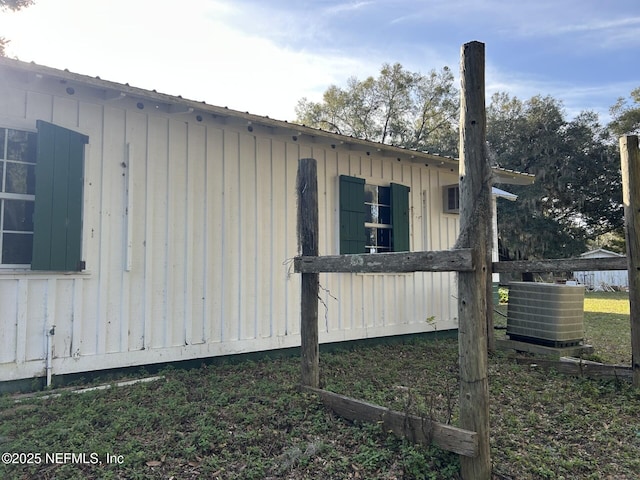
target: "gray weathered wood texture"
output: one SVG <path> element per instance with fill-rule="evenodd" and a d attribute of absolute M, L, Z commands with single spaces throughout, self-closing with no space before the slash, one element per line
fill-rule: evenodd
<path fill-rule="evenodd" d="M 595 378 L 611 380 L 614 379 L 620 379 L 631 380 L 632 376 L 632 371 L 631 367 L 622 365 L 611 365 L 592 362 L 570 357 L 562 357 L 558 360 L 543 358 L 522 358 L 520 357 L 515 360 L 520 364 L 529 365 L 532 369 L 537 368 L 552 369 L 560 373 L 573 376 Z"/>
<path fill-rule="evenodd" d="M 454 452 L 466 457 L 474 457 L 477 453 L 477 434 L 452 426 L 435 422 L 427 418 L 391 410 L 387 408 L 324 390 L 308 388 L 304 390 L 317 394 L 325 405 L 344 418 L 351 420 L 373 423 L 381 423 L 385 431 L 391 431 L 396 435 L 407 439 L 414 443 L 420 443 L 426 445 L 434 444 L 445 450 Z"/>
<path fill-rule="evenodd" d="M 596 258 L 584 259 L 578 258 L 517 261 L 493 262 L 493 272 L 500 273 L 533 272 L 560 272 L 583 271 L 612 270 L 627 270 L 628 266 L 626 257 L 619 257 L 617 258 Z"/>
<path fill-rule="evenodd" d="M 370 273 L 395 273 L 429 271 L 434 272 L 469 271 L 473 270 L 471 250 L 467 249 L 441 251 L 382 253 L 326 256 L 318 257 L 309 256 L 295 257 L 294 262 L 294 268 L 296 272 L 305 273 L 335 272 Z"/>
<path fill-rule="evenodd" d="M 640 153 L 638 136 L 625 136 L 620 139 L 621 162 L 625 221 L 625 235 L 626 239 L 629 281 L 630 314 L 632 354 L 633 386 L 640 388 Z"/>
<path fill-rule="evenodd" d="M 489 428 L 488 355 L 487 322 L 490 309 L 488 292 L 491 270 L 491 247 L 492 243 L 491 220 L 491 170 L 485 149 L 486 137 L 486 121 L 484 75 L 485 52 L 483 43 L 471 42 L 462 46 L 461 64 L 460 162 L 459 167 L 460 189 L 460 234 L 456 248 L 472 248 L 475 272 L 458 272 L 459 355 L 460 369 L 460 426 L 464 429 L 476 432 L 478 436 L 478 455 L 474 457 L 461 456 L 461 475 L 464 480 L 489 480 L 491 475 Z"/>
<path fill-rule="evenodd" d="M 303 386 L 319 387 L 319 358 L 318 313 L 319 273 L 303 273 L 301 280 L 301 380 Z M 315 159 L 305 158 L 299 161 L 297 176 L 298 213 L 298 239 L 301 255 L 317 256 L 319 252 L 318 239 L 319 232 L 318 209 L 317 166 Z"/>

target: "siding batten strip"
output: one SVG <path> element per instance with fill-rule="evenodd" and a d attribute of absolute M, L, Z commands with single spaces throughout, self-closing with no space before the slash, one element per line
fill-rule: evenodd
<path fill-rule="evenodd" d="M 268 158 L 268 182 L 265 182 L 269 193 L 269 216 L 267 219 L 267 226 L 266 234 L 268 239 L 269 263 L 269 275 L 273 275 L 276 265 L 274 253 L 274 245 L 276 237 L 274 227 L 274 208 L 275 196 L 273 178 L 274 178 L 273 167 L 274 160 L 273 149 L 273 142 L 270 138 L 267 142 L 268 146 L 267 152 Z M 263 336 L 273 337 L 276 333 L 275 316 L 274 282 L 270 281 L 266 287 L 268 290 L 268 306 L 269 310 L 268 319 L 268 330 L 261 332 Z M 265 273 L 265 278 L 268 276 Z"/>
<path fill-rule="evenodd" d="M 45 349 L 45 363 L 47 382 L 47 386 L 51 386 L 51 378 L 54 373 L 53 368 L 53 358 L 57 356 L 54 343 L 55 337 L 56 317 L 55 319 L 57 290 L 57 278 L 53 277 L 46 280 L 46 297 L 45 301 L 46 307 L 44 330 L 43 330 Z"/>
<path fill-rule="evenodd" d="M 226 331 L 226 320 L 225 313 L 227 300 L 226 299 L 226 288 L 227 282 L 225 281 L 227 269 L 225 255 L 228 243 L 227 239 L 228 229 L 226 212 L 228 208 L 226 183 L 226 179 L 228 174 L 227 155 L 227 146 L 228 142 L 224 131 L 220 131 L 220 136 L 220 194 L 221 198 L 219 214 L 220 230 L 220 276 L 216 279 L 219 280 L 220 304 L 220 308 L 218 314 L 220 321 L 218 328 L 220 342 L 224 342 L 227 338 Z"/>
<path fill-rule="evenodd" d="M 210 212 L 209 179 L 210 168 L 209 163 L 209 132 L 208 128 L 204 127 L 203 151 L 204 155 L 203 176 L 203 246 L 203 256 L 202 260 L 203 266 L 202 277 L 204 297 L 203 300 L 203 313 L 202 336 L 203 343 L 207 343 L 211 341 L 211 331 L 213 295 L 211 275 L 213 275 L 214 269 L 209 270 L 210 254 L 212 237 L 209 230 L 211 226 L 209 216 Z"/>
<path fill-rule="evenodd" d="M 173 287 L 172 276 L 170 275 L 171 247 L 169 240 L 170 216 L 171 180 L 171 160 L 170 155 L 171 137 L 170 120 L 164 120 L 166 130 L 165 137 L 165 151 L 163 159 L 166 163 L 164 166 L 164 175 L 165 184 L 163 190 L 157 192 L 158 196 L 164 194 L 165 199 L 163 204 L 164 208 L 162 215 L 164 223 L 162 230 L 162 240 L 164 244 L 163 252 L 164 256 L 162 282 L 162 304 L 163 308 L 161 320 L 162 320 L 162 339 L 154 346 L 161 347 L 166 347 L 171 345 L 171 334 L 169 321 L 172 304 L 172 296 L 168 293 L 173 291 Z"/>
<path fill-rule="evenodd" d="M 72 300 L 73 304 L 72 309 L 72 318 L 70 350 L 69 356 L 73 358 L 79 356 L 81 352 L 82 324 L 83 317 L 81 313 L 83 305 L 84 279 L 82 278 L 75 278 L 73 281 L 73 287 Z"/>
<path fill-rule="evenodd" d="M 22 278 L 17 281 L 18 294 L 16 299 L 17 303 L 17 321 L 16 344 L 16 361 L 18 364 L 22 364 L 26 362 L 27 330 L 27 322 L 29 321 L 28 312 L 28 307 L 29 303 L 28 298 L 29 280 L 26 278 Z"/>
<path fill-rule="evenodd" d="M 128 351 L 130 342 L 129 335 L 131 328 L 129 324 L 131 320 L 131 279 L 130 274 L 132 266 L 132 245 L 133 225 L 132 218 L 133 214 L 132 203 L 133 192 L 132 183 L 132 168 L 133 146 L 128 141 L 125 146 L 123 169 L 123 209 L 122 213 L 123 225 L 123 247 L 122 270 L 120 278 L 120 299 L 119 346 L 118 351 Z M 125 115 L 125 130 L 128 131 L 128 119 Z"/>
<path fill-rule="evenodd" d="M 183 332 L 182 331 L 184 345 L 195 343 L 193 339 L 193 324 L 195 312 L 193 308 L 193 297 L 194 287 L 193 276 L 196 270 L 193 261 L 193 253 L 194 249 L 193 238 L 195 229 L 194 218 L 194 212 L 195 206 L 192 200 L 195 188 L 192 178 L 195 160 L 192 156 L 192 150 L 190 147 L 190 138 L 192 134 L 189 123 L 185 123 L 185 154 L 184 158 L 185 184 L 183 216 L 185 220 L 184 227 L 184 240 L 185 238 L 183 253 L 184 267 L 183 265 L 184 298 L 183 311 L 184 313 L 182 322 Z"/>
<path fill-rule="evenodd" d="M 96 233 L 98 245 L 97 260 L 96 270 L 98 271 L 97 300 L 95 307 L 96 311 L 95 319 L 96 323 L 95 327 L 94 348 L 93 353 L 102 354 L 106 353 L 107 321 L 105 313 L 108 297 L 107 293 L 108 277 L 106 270 L 106 265 L 108 265 L 108 259 L 107 250 L 108 226 L 107 215 L 104 214 L 108 204 L 108 194 L 105 187 L 105 179 L 107 176 L 105 172 L 106 166 L 105 158 L 108 156 L 106 151 L 105 138 L 107 134 L 108 110 L 105 106 L 102 111 L 102 121 L 99 139 L 93 138 L 94 144 L 100 144 L 100 157 L 98 171 L 99 185 L 97 194 L 98 198 L 99 207 L 97 212 L 99 216 L 99 226 Z"/>
<path fill-rule="evenodd" d="M 147 145 L 144 160 L 145 176 L 146 180 L 144 186 L 145 191 L 144 228 L 144 262 L 143 266 L 144 272 L 143 292 L 144 304 L 143 310 L 144 322 L 142 334 L 142 342 L 141 349 L 144 350 L 151 346 L 152 312 L 153 296 L 152 273 L 152 247 L 151 238 L 153 238 L 153 231 L 154 205 L 151 186 L 152 184 L 151 177 L 152 169 L 150 165 L 149 126 L 149 119 L 145 115 L 145 123 L 146 127 L 145 136 L 145 141 Z"/>
<path fill-rule="evenodd" d="M 132 170 L 133 146 L 131 143 L 126 143 L 126 166 L 124 170 L 125 176 L 126 191 L 125 192 L 125 206 L 126 229 L 125 238 L 125 271 L 130 272 L 132 267 L 133 225 L 133 174 Z"/>

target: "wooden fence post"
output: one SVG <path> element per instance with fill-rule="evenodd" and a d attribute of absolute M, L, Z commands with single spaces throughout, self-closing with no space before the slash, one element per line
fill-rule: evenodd
<path fill-rule="evenodd" d="M 620 144 L 625 224 L 625 230 L 627 253 L 629 284 L 630 314 L 632 355 L 632 374 L 634 387 L 640 388 L 640 152 L 638 136 L 625 136 L 620 138 Z"/>
<path fill-rule="evenodd" d="M 301 381 L 302 385 L 319 389 L 319 359 L 318 314 L 319 273 L 302 273 L 301 284 Z M 319 251 L 318 242 L 319 231 L 318 212 L 317 167 L 316 159 L 304 158 L 299 161 L 297 176 L 297 185 L 298 207 L 297 213 L 298 239 L 300 254 L 304 256 L 318 256 Z"/>
<path fill-rule="evenodd" d="M 484 43 L 472 42 L 463 45 L 461 55 L 460 170 L 460 234 L 456 248 L 471 248 L 475 271 L 458 273 L 459 356 L 460 370 L 460 427 L 478 433 L 478 455 L 472 458 L 460 457 L 462 479 L 467 480 L 489 480 L 491 476 L 489 433 L 489 412 L 487 334 L 487 304 L 488 286 L 491 270 L 491 170 L 485 150 L 486 126 L 484 71 L 485 56 Z"/>

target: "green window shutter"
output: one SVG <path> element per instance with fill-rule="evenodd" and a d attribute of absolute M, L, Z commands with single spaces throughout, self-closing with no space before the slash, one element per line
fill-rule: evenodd
<path fill-rule="evenodd" d="M 392 233 L 392 251 L 396 252 L 409 251 L 410 247 L 409 242 L 409 187 L 399 184 L 391 183 L 390 187 L 391 197 L 391 211 Z"/>
<path fill-rule="evenodd" d="M 366 238 L 364 225 L 365 221 L 364 189 L 365 181 L 359 178 L 341 175 L 339 178 L 340 214 L 340 254 L 348 254 L 365 253 Z"/>
<path fill-rule="evenodd" d="M 36 196 L 35 201 L 32 270 L 78 271 L 82 269 L 81 250 L 84 146 L 88 141 L 88 136 L 42 121 L 37 121 L 37 129 Z"/>

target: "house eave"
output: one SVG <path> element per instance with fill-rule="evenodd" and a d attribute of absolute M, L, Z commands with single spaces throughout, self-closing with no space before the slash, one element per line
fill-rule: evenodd
<path fill-rule="evenodd" d="M 455 158 L 432 153 L 408 149 L 398 146 L 380 143 L 289 122 L 209 104 L 204 101 L 197 101 L 132 86 L 72 72 L 7 58 L 0 58 L 0 66 L 23 72 L 31 79 L 49 77 L 62 82 L 73 88 L 74 84 L 86 86 L 100 90 L 105 100 L 115 101 L 127 97 L 155 103 L 157 107 L 170 114 L 190 114 L 195 112 L 212 116 L 225 123 L 246 129 L 251 132 L 262 131 L 271 135 L 298 141 L 328 145 L 332 148 L 342 148 L 364 152 L 368 155 L 375 155 L 422 164 L 426 166 L 458 172 L 459 160 Z M 524 185 L 532 184 L 536 176 L 495 167 L 494 171 L 497 183 Z"/>

